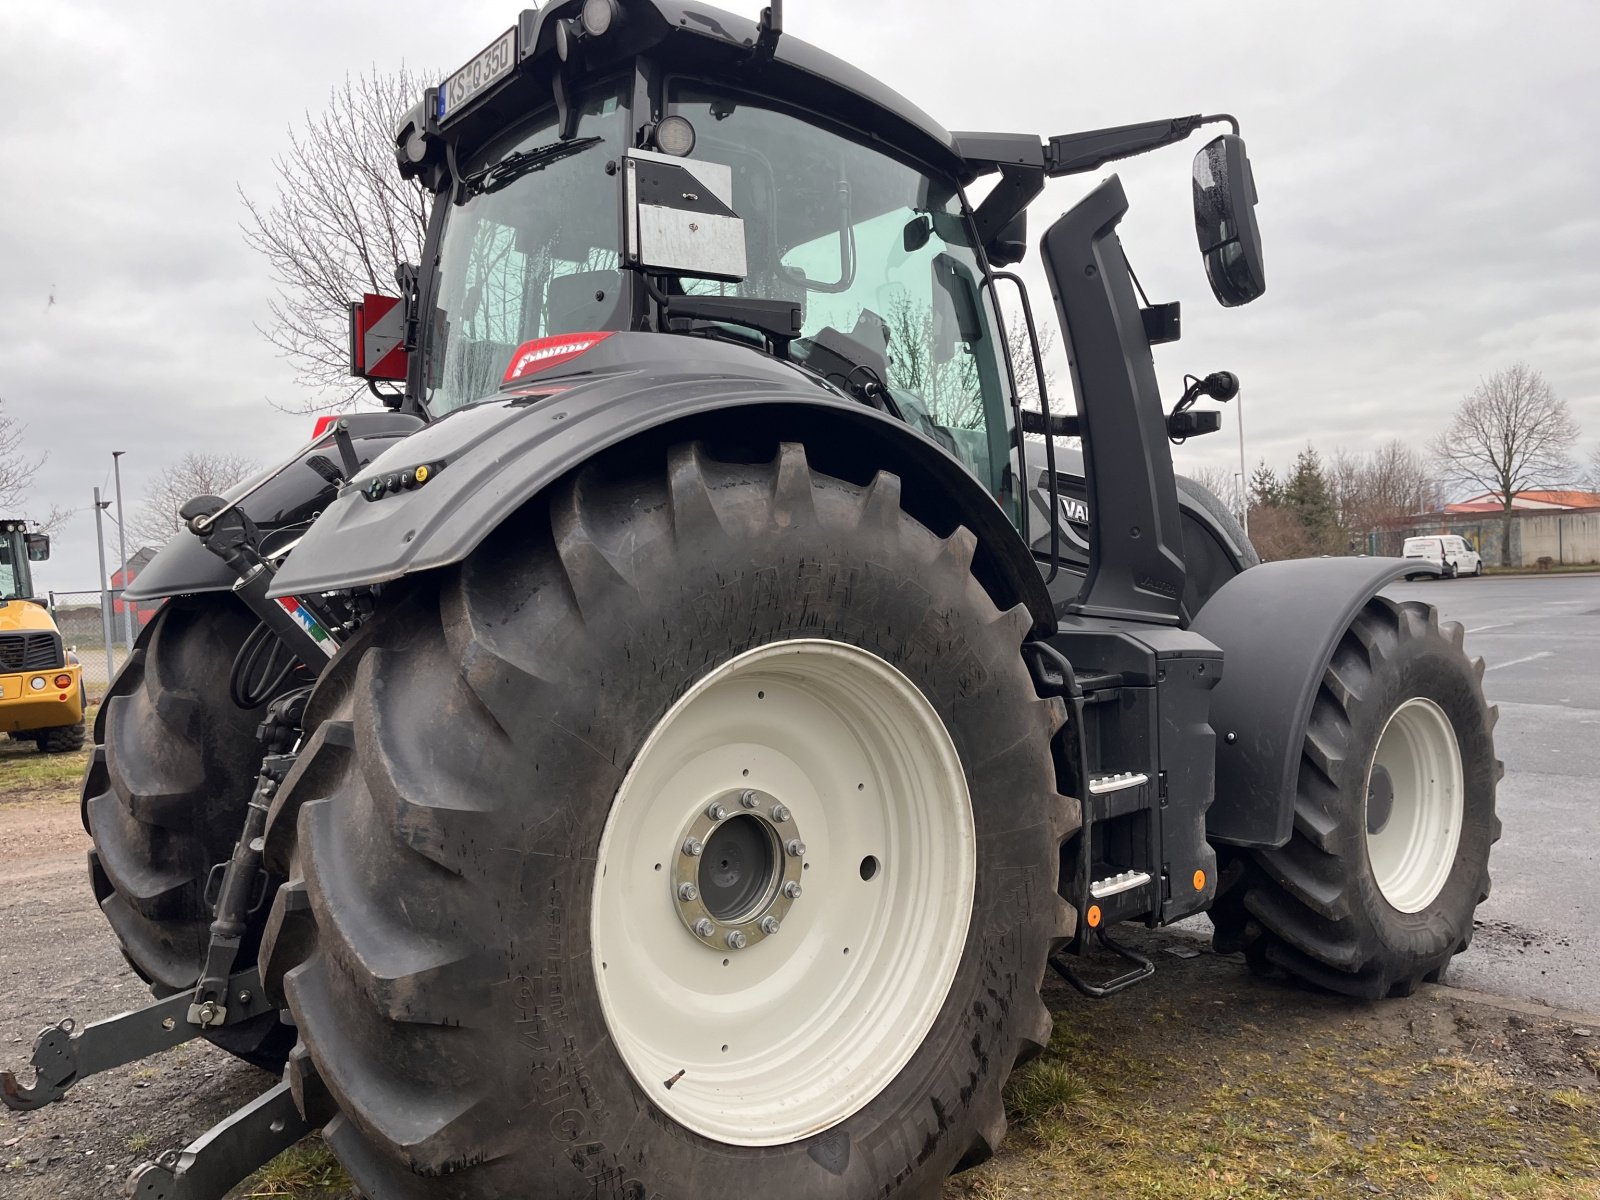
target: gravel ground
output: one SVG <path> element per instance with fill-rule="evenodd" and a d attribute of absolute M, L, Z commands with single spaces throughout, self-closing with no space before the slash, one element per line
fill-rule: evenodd
<path fill-rule="evenodd" d="M 1181 931 L 1129 935 L 1161 964 L 1155 979 L 1109 1001 L 1091 1002 L 1054 983 L 1046 995 L 1057 1015 L 1057 1035 L 1047 1056 L 1025 1070 L 1011 1090 L 1012 1137 L 994 1162 L 947 1185 L 946 1200 L 1110 1195 L 1140 1197 L 1412 1197 L 1486 1200 L 1503 1196 L 1600 1199 L 1600 1018 L 1432 987 L 1404 1001 L 1360 1005 L 1251 976 L 1238 960 L 1211 954 L 1203 942 Z M 125 965 L 90 895 L 83 861 L 88 845 L 71 794 L 34 789 L 9 801 L 0 782 L 0 1061 L 21 1069 L 39 1029 L 65 1015 L 91 1021 L 143 1003 L 147 993 Z M 128 1172 L 139 1162 L 186 1143 L 274 1080 L 203 1043 L 84 1080 L 61 1103 L 29 1115 L 0 1110 L 0 1196 L 10 1200 L 80 1200 L 118 1196 Z M 283 1170 L 237 1195 L 355 1200 L 349 1188 L 296 1184 L 333 1173 L 313 1149 L 307 1169 Z"/>

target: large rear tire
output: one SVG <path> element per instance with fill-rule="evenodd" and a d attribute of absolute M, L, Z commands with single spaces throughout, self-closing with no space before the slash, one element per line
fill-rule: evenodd
<path fill-rule="evenodd" d="M 229 697 L 230 664 L 257 620 L 230 594 L 168 600 L 137 638 L 133 652 L 112 683 L 95 722 L 95 746 L 83 781 L 83 823 L 95 842 L 90 857 L 91 887 L 130 964 L 159 997 L 195 986 L 204 960 L 212 915 L 203 893 L 212 866 L 229 858 L 240 832 L 264 750 L 254 733 L 265 709 L 242 710 Z M 281 1067 L 294 1041 L 293 1032 L 272 1013 L 206 1035 L 217 1045 L 267 1070 Z M 265 902 L 253 918 L 240 953 L 240 965 L 253 961 L 267 910 Z"/>
<path fill-rule="evenodd" d="M 1323 678 L 1303 740 L 1292 838 L 1283 848 L 1231 853 L 1221 876 L 1221 891 L 1210 913 L 1218 950 L 1243 951 L 1256 969 L 1276 968 L 1326 989 L 1362 998 L 1409 994 L 1423 980 L 1436 981 L 1454 955 L 1468 949 L 1477 905 L 1489 895 L 1489 849 L 1500 833 L 1494 794 L 1501 771 L 1491 740 L 1496 713 L 1483 699 L 1481 662 L 1466 658 L 1460 624 L 1441 626 L 1431 605 L 1370 600 L 1344 634 Z"/>
<path fill-rule="evenodd" d="M 268 829 L 268 855 L 287 870 L 262 951 L 265 984 L 285 998 L 338 1113 L 325 1136 L 363 1191 L 390 1200 L 679 1195 L 705 1200 L 858 1200 L 935 1195 L 949 1171 L 987 1158 L 1004 1134 L 1003 1085 L 1013 1066 L 1047 1041 L 1051 1022 L 1039 992 L 1048 953 L 1073 927 L 1056 887 L 1061 842 L 1077 827 L 1077 804 L 1056 794 L 1050 744 L 1064 711 L 1036 695 L 1018 651 L 1031 623 L 1022 606 L 1001 613 L 970 571 L 975 539 L 962 528 L 941 539 L 900 509 L 898 480 L 883 473 L 864 487 L 813 473 L 793 443 L 768 462 L 713 462 L 699 446 L 607 458 L 587 467 L 491 535 L 460 567 L 422 581 L 374 621 L 365 651 L 338 661 L 313 702 L 324 720 L 287 783 Z"/>

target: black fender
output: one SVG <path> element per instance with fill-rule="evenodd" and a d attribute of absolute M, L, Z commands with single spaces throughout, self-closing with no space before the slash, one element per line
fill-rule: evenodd
<path fill-rule="evenodd" d="M 1214 843 L 1252 847 L 1284 846 L 1292 834 L 1293 806 L 1304 731 L 1319 686 L 1341 636 L 1362 607 L 1385 585 L 1419 568 L 1416 560 L 1359 557 L 1310 559 L 1267 563 L 1245 570 L 1224 584 L 1194 618 L 1191 628 L 1223 650 L 1223 676 L 1211 694 L 1211 723 L 1217 734 L 1216 797 L 1207 815 L 1207 838 Z"/>
<path fill-rule="evenodd" d="M 825 473 L 865 483 L 880 469 L 900 475 L 905 509 L 943 535 L 964 524 L 978 540 L 973 571 L 1002 607 L 1026 603 L 1040 637 L 1055 630 L 1055 617 L 1039 568 L 1003 509 L 959 459 L 899 420 L 845 397 L 806 371 L 744 347 L 707 339 L 646 333 L 616 333 L 572 363 L 574 372 L 533 377 L 523 386 L 449 414 L 378 458 L 345 487 L 298 544 L 273 582 L 272 595 L 305 594 L 372 585 L 458 562 L 537 494 L 600 452 L 642 437 L 677 440 L 701 437 L 769 447 L 783 440 L 803 440 L 813 465 Z M 418 466 L 427 467 L 425 483 L 415 483 Z"/>
<path fill-rule="evenodd" d="M 330 439 L 324 444 L 306 447 L 271 479 L 269 470 L 228 489 L 222 497 L 230 501 L 261 484 L 240 506 L 263 533 L 263 549 L 270 557 L 318 516 L 336 496 L 338 489 L 309 463 L 320 456 L 342 471 L 340 455 Z M 198 536 L 180 529 L 135 578 L 124 594 L 128 601 L 146 601 L 182 594 L 193 594 L 229 590 L 238 578 L 222 559 L 205 548 Z M 345 415 L 358 462 L 367 463 L 398 439 L 406 437 L 423 426 L 419 417 L 395 413 L 364 412 Z"/>

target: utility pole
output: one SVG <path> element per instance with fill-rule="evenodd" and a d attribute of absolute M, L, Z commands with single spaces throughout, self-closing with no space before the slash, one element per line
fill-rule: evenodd
<path fill-rule="evenodd" d="M 120 476 L 120 458 L 126 451 L 117 450 L 112 452 L 114 468 L 116 503 L 118 514 L 117 521 L 121 570 L 124 576 L 122 589 L 125 593 L 129 578 L 129 562 L 126 547 L 126 515 L 123 503 Z M 132 613 L 127 601 L 123 598 L 122 603 L 125 644 L 130 652 L 134 638 Z"/>
<path fill-rule="evenodd" d="M 115 673 L 112 626 L 103 532 L 103 512 L 110 502 L 101 500 L 99 486 L 93 489 L 100 572 L 102 585 L 101 594 L 101 615 L 107 667 L 107 679 L 108 685 Z"/>

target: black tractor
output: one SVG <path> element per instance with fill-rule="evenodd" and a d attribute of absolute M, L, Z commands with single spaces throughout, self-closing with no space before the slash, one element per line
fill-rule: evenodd
<path fill-rule="evenodd" d="M 1025 292 L 1005 268 L 1027 254 L 1026 211 L 1046 182 L 1224 126 L 1194 159 L 1193 202 L 1205 274 L 1222 305 L 1247 304 L 1265 289 L 1252 171 L 1233 117 L 1191 116 L 1077 134 L 951 133 L 867 74 L 784 33 L 778 4 L 758 22 L 674 0 L 573 0 L 528 13 L 419 103 L 395 135 L 399 171 L 436 197 L 422 262 L 352 308 L 351 364 L 389 409 L 335 418 L 275 473 L 185 509 L 190 528 L 145 569 L 129 596 L 168 597 L 100 711 L 85 792 L 94 888 L 132 964 L 163 998 L 141 1012 L 40 1041 L 33 1087 L 5 1079 L 13 1106 L 46 1103 L 83 1074 L 201 1034 L 285 1075 L 193 1146 L 135 1174 L 137 1196 L 210 1197 L 316 1126 L 373 1200 L 575 1197 L 826 1200 L 929 1196 L 1001 1144 L 1006 1077 L 1049 1039 L 1046 968 L 1102 997 L 1154 970 L 1115 930 L 1210 913 L 1218 946 L 1350 997 L 1404 995 L 1467 947 L 1497 833 L 1492 718 L 1458 628 L 1380 591 L 1415 562 L 1355 557 L 1260 565 L 1230 512 L 1172 469 L 1170 442 L 1215 431 L 1236 379 L 1202 371 L 1166 411 L 1150 348 L 1179 336 L 1178 306 L 1145 301 L 1116 232 L 1128 204 L 1113 174 L 1047 228 L 1037 246 L 1069 352 L 1075 409 L 1052 408 Z M 1015 377 L 1001 317 L 1008 288 L 1034 351 Z"/>

